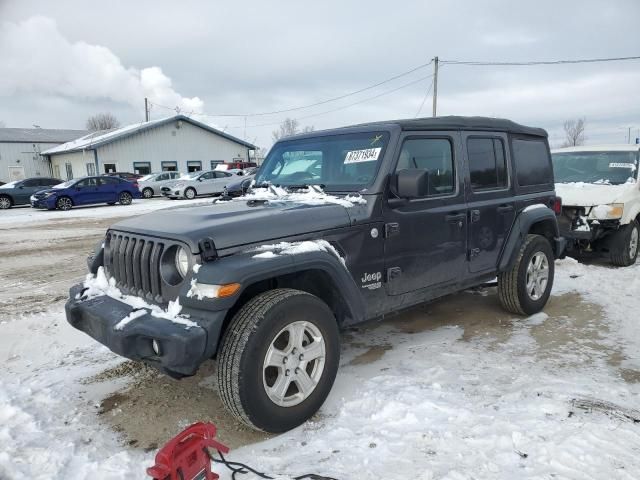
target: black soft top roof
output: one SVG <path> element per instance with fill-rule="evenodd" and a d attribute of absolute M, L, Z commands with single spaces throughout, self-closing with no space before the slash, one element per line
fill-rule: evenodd
<path fill-rule="evenodd" d="M 506 119 L 474 116 L 475 117 L 457 116 L 443 116 L 441 117 L 432 117 L 412 119 L 404 119 L 387 121 L 383 121 L 354 125 L 359 127 L 364 126 L 397 125 L 403 130 L 411 131 L 424 130 L 466 130 L 499 131 L 520 134 L 537 136 L 546 138 L 548 135 L 544 129 L 525 126 Z"/>

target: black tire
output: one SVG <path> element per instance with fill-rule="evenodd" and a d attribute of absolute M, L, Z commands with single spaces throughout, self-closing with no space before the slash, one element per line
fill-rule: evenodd
<path fill-rule="evenodd" d="M 638 240 L 640 236 L 640 228 L 637 221 L 633 220 L 631 223 L 622 227 L 615 233 L 611 244 L 610 259 L 612 264 L 616 266 L 629 266 L 635 264 L 638 254 Z M 632 244 L 635 238 L 635 245 Z"/>
<path fill-rule="evenodd" d="M 71 209 L 73 206 L 73 202 L 71 198 L 67 196 L 59 197 L 56 201 L 56 208 L 60 210 L 66 211 Z"/>
<path fill-rule="evenodd" d="M 12 207 L 13 206 L 13 202 L 10 196 L 6 195 L 0 195 L 0 209 L 8 209 Z"/>
<path fill-rule="evenodd" d="M 189 187 L 184 191 L 184 195 L 186 199 L 193 199 L 196 197 L 197 193 L 194 187 Z"/>
<path fill-rule="evenodd" d="M 512 313 L 523 315 L 532 315 L 541 311 L 547 303 L 553 285 L 554 273 L 554 254 L 550 243 L 545 236 L 529 234 L 522 245 L 515 263 L 510 270 L 500 273 L 498 277 L 498 290 L 500 301 L 504 309 Z M 532 295 L 528 292 L 527 281 L 531 278 L 528 269 L 533 258 L 537 254 L 541 254 L 546 257 L 548 277 L 541 293 L 539 288 Z M 539 255 L 536 259 L 542 259 Z"/>
<path fill-rule="evenodd" d="M 122 205 L 129 205 L 131 204 L 133 199 L 132 195 L 128 192 L 126 191 L 122 191 L 124 192 L 121 192 L 118 198 L 118 202 Z"/>
<path fill-rule="evenodd" d="M 145 199 L 148 199 L 153 197 L 154 193 L 153 189 L 149 187 L 147 187 L 142 190 L 142 194 Z"/>
<path fill-rule="evenodd" d="M 233 318 L 225 333 L 219 350 L 217 374 L 221 399 L 226 407 L 236 418 L 250 427 L 272 433 L 280 433 L 299 426 L 315 414 L 325 400 L 331 389 L 338 369 L 340 352 L 340 341 L 337 323 L 331 310 L 322 300 L 306 292 L 290 289 L 276 289 L 258 295 L 245 304 Z M 303 321 L 312 324 L 321 335 L 324 342 L 324 366 L 314 387 L 306 398 L 291 406 L 280 406 L 267 395 L 267 370 L 264 366 L 265 358 L 272 344 L 280 338 L 284 328 Z M 296 350 L 292 350 L 289 363 L 293 367 L 298 366 Z M 290 379 L 284 395 L 292 388 L 298 391 L 298 384 Z M 304 364 L 301 368 L 308 371 L 309 365 Z M 283 366 L 278 372 L 288 371 Z"/>

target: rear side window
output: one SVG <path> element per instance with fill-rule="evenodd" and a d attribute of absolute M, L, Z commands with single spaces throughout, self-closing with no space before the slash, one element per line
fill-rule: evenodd
<path fill-rule="evenodd" d="M 521 186 L 531 186 L 553 184 L 553 176 L 550 157 L 546 144 L 543 140 L 535 139 L 530 139 L 514 138 L 512 141 L 512 151 L 515 161 L 518 184 Z"/>
<path fill-rule="evenodd" d="M 507 172 L 505 154 L 503 140 L 496 138 L 468 138 L 467 143 L 471 186 L 474 191 L 491 190 L 507 187 Z"/>
<path fill-rule="evenodd" d="M 101 177 L 100 180 L 102 184 L 111 185 L 113 185 L 121 183 L 119 178 L 113 177 Z"/>

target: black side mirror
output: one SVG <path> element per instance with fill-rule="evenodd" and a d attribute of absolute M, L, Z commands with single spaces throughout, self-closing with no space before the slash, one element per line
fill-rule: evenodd
<path fill-rule="evenodd" d="M 425 170 L 411 169 L 405 169 L 397 172 L 395 177 L 396 183 L 396 193 L 401 198 L 417 198 L 427 196 L 429 189 L 429 171 Z"/>

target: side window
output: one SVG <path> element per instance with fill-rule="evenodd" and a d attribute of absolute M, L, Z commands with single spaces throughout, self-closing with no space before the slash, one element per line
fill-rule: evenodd
<path fill-rule="evenodd" d="M 469 138 L 467 142 L 471 187 L 473 191 L 490 190 L 504 188 L 508 185 L 507 176 L 506 160 L 503 140 L 496 138 Z"/>
<path fill-rule="evenodd" d="M 210 180 L 214 178 L 215 177 L 214 172 L 207 172 L 200 176 L 200 178 L 203 180 Z"/>
<path fill-rule="evenodd" d="M 512 151 L 515 161 L 518 184 L 521 186 L 526 186 L 545 185 L 553 183 L 553 176 L 550 158 L 546 143 L 542 140 L 536 139 L 513 138 L 512 143 Z"/>
<path fill-rule="evenodd" d="M 164 181 L 169 179 L 169 174 L 162 174 L 157 177 L 156 176 L 156 181 Z"/>
<path fill-rule="evenodd" d="M 31 179 L 23 181 L 22 186 L 27 187 L 35 187 L 40 186 L 40 179 Z"/>
<path fill-rule="evenodd" d="M 121 182 L 120 181 L 118 178 L 112 177 L 101 177 L 100 180 L 101 184 L 108 185 L 112 186 L 117 184 Z"/>
<path fill-rule="evenodd" d="M 81 181 L 76 184 L 76 187 L 86 187 L 97 186 L 98 183 L 96 178 L 94 177 L 90 177 L 92 178 L 88 178 Z"/>
<path fill-rule="evenodd" d="M 455 173 L 451 142 L 447 139 L 441 138 L 419 138 L 415 139 L 409 139 L 405 141 L 402 147 L 396 169 L 396 171 L 407 169 L 427 170 L 429 173 L 429 192 L 427 196 L 436 196 L 450 194 L 455 191 Z"/>

